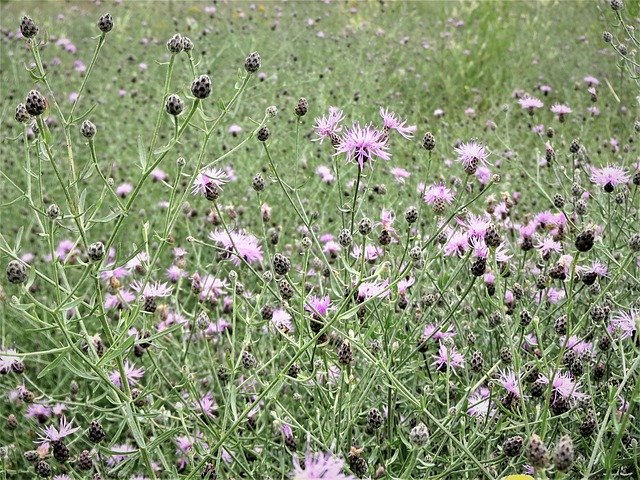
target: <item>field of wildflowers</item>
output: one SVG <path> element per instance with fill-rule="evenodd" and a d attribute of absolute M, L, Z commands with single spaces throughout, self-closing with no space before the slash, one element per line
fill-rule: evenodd
<path fill-rule="evenodd" d="M 181 2 L 99 1 L 85 2 L 0 2 L 0 265 L 0 480 L 13 479 L 407 479 L 640 479 L 640 81 L 640 4 L 628 0 L 496 2 Z"/>

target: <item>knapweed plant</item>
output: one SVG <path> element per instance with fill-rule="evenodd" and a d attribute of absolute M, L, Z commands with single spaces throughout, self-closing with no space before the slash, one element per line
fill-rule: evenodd
<path fill-rule="evenodd" d="M 119 120 L 104 113 L 110 106 L 95 100 L 95 76 L 109 89 L 106 74 L 122 17 L 105 13 L 94 21 L 94 55 L 73 65 L 80 74 L 68 99 L 57 87 L 51 44 L 75 54 L 76 46 L 24 15 L 10 42 L 23 53 L 26 71 L 14 66 L 22 91 L 11 128 L 20 133 L 4 140 L 19 156 L 15 168 L 0 172 L 2 189 L 13 195 L 3 206 L 0 247 L 3 269 L 0 341 L 0 478 L 132 479 L 494 479 L 521 472 L 541 478 L 638 478 L 640 373 L 640 121 L 609 100 L 633 101 L 637 41 L 620 0 L 612 0 L 606 13 L 632 44 L 612 43 L 628 76 L 614 79 L 582 74 L 573 90 L 541 82 L 502 96 L 494 120 L 475 121 L 481 110 L 466 106 L 461 124 L 445 122 L 445 112 L 460 107 L 453 98 L 432 113 L 429 124 L 378 99 L 364 114 L 346 104 L 318 104 L 299 96 L 285 108 L 256 106 L 267 81 L 303 92 L 312 86 L 281 85 L 263 73 L 272 52 L 247 50 L 236 57 L 237 78 L 220 79 L 215 61 L 201 59 L 202 39 L 178 34 L 155 44 L 154 53 L 165 83 L 144 101 L 144 126 L 114 136 Z M 463 28 L 463 20 L 450 19 L 446 29 Z M 14 205 L 28 205 L 24 218 L 12 211 Z M 440 36 L 455 49 L 455 34 Z M 22 225 L 16 235 L 5 224 Z"/>

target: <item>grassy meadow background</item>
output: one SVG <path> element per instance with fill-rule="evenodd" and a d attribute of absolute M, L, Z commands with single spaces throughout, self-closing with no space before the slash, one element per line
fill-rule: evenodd
<path fill-rule="evenodd" d="M 126 1 L 116 2 L 0 1 L 0 265 L 24 256 L 49 279 L 60 277 L 59 288 L 31 272 L 27 288 L 0 280 L 0 347 L 15 350 L 26 371 L 0 376 L 0 422 L 18 421 L 17 429 L 0 427 L 0 479 L 36 478 L 38 461 L 48 462 L 58 478 L 209 478 L 232 479 L 452 478 L 498 478 L 527 471 L 541 478 L 639 478 L 638 343 L 627 339 L 586 362 L 581 384 L 599 415 L 594 435 L 582 438 L 577 432 L 586 414 L 584 404 L 552 415 L 544 401 L 524 397 L 521 405 L 480 423 L 468 413 L 467 397 L 477 388 L 491 383 L 503 368 L 514 368 L 524 381 L 525 365 L 558 369 L 566 349 L 553 330 L 554 320 L 566 310 L 575 334 L 594 341 L 607 336 L 605 323 L 588 323 L 591 304 L 608 301 L 611 311 L 636 311 L 640 285 L 637 252 L 629 255 L 628 240 L 638 233 L 640 195 L 632 182 L 618 205 L 590 185 L 587 166 L 580 178 L 595 199 L 579 228 L 568 231 L 566 245 L 572 249 L 576 234 L 593 224 L 603 225 L 605 235 L 594 251 L 579 259 L 603 260 L 611 271 L 600 295 L 566 281 L 567 303 L 535 305 L 536 259 L 519 252 L 514 225 L 527 223 L 540 212 L 554 209 L 554 194 L 572 199 L 570 142 L 579 138 L 591 166 L 618 165 L 635 174 L 638 164 L 639 84 L 619 67 L 622 58 L 601 39 L 604 29 L 623 36 L 607 1 L 226 2 Z M 38 137 L 28 136 L 32 185 L 28 186 L 24 142 L 26 126 L 14 120 L 15 107 L 35 87 L 50 99 L 50 92 L 29 76 L 33 58 L 18 30 L 23 14 L 36 20 L 47 80 L 62 111 L 68 114 L 98 42 L 97 18 L 109 11 L 115 20 L 77 105 L 76 116 L 93 108 L 88 118 L 98 127 L 94 142 L 99 168 L 117 186 L 140 186 L 142 158 L 147 166 L 159 155 L 147 153 L 161 111 L 157 148 L 171 143 L 171 150 L 159 165 L 165 179 L 147 178 L 112 240 L 115 256 L 95 266 L 83 259 L 54 266 L 47 258 L 64 239 L 79 239 L 62 186 L 53 175 Z M 381 261 L 351 263 L 348 253 L 329 264 L 317 245 L 303 247 L 307 232 L 279 182 L 298 187 L 288 193 L 314 225 L 315 236 L 340 233 L 353 201 L 356 167 L 335 156 L 329 142 L 315 142 L 314 121 L 333 106 L 345 111 L 345 123 L 380 124 L 379 109 L 385 107 L 418 128 L 413 139 L 391 138 L 392 159 L 367 168 L 355 224 L 365 215 L 378 223 L 382 209 L 394 210 L 400 239 Z M 441 257 L 439 245 L 430 242 L 446 218 L 468 200 L 467 212 L 482 214 L 492 193 L 495 203 L 515 196 L 519 198 L 503 234 L 514 256 L 512 277 L 499 281 L 497 297 L 488 296 L 481 281 L 467 285 L 468 266 Z M 177 32 L 193 40 L 194 72 L 184 52 L 176 56 L 169 92 L 179 94 L 190 107 L 190 86 L 195 75 L 210 75 L 213 93 L 200 104 L 208 117 L 216 119 L 245 76 L 245 56 L 257 50 L 263 64 L 213 131 L 204 151 L 199 113 L 175 145 L 173 120 L 164 111 L 164 86 L 170 54 L 165 43 Z M 154 260 L 136 279 L 167 282 L 166 270 L 176 263 L 174 247 L 186 249 L 187 264 L 171 295 L 154 314 L 137 306 L 117 312 L 101 308 L 110 286 L 98 275 L 145 252 Z M 77 124 L 70 129 L 83 204 L 95 221 L 87 232 L 90 241 L 107 243 L 114 232 L 118 208 L 93 167 L 90 149 Z M 350 287 L 366 278 L 396 278 L 412 245 L 423 245 L 426 268 L 416 269 L 408 307 L 398 308 L 395 300 L 367 301 L 366 308 L 348 303 Z M 473 351 L 483 351 L 485 365 L 479 371 L 437 372 L 430 363 L 440 344 L 421 350 L 419 339 L 425 324 L 451 321 L 456 320 L 456 344 L 470 366 Z M 534 469 L 526 453 L 505 456 L 503 440 L 520 434 L 527 442 L 542 426 L 550 452 L 564 433 L 574 437 L 575 462 L 569 471 Z M 228 227 L 247 231 L 259 238 L 266 258 L 261 265 L 236 267 L 213 246 L 208 232 Z M 469 192 L 453 146 L 476 138 L 490 150 L 491 173 L 500 175 L 486 195 L 476 182 Z M 422 203 L 419 185 L 441 182 L 458 191 L 460 199 L 442 218 L 421 207 L 416 233 L 406 226 L 403 211 Z M 46 425 L 57 425 L 62 411 L 80 429 L 69 436 L 70 460 L 56 463 L 49 451 L 38 451 L 36 462 L 25 457 Z M 327 343 L 317 347 L 301 293 L 331 296 L 338 317 Z M 189 193 L 199 160 L 234 173 L 214 206 L 202 196 Z M 276 252 L 286 252 L 293 264 L 294 300 L 281 301 L 277 285 L 263 276 Z M 347 462 L 331 476 L 295 467 L 291 457 L 303 460 L 306 452 L 332 452 Z M 218 303 L 200 302 L 192 292 L 188 277 L 195 272 L 220 278 L 226 285 Z M 64 127 L 52 105 L 47 112 L 52 148 L 66 179 Z M 109 390 L 108 376 L 128 364 L 145 368 L 144 381 L 127 388 Z M 285 310 L 296 326 L 295 333 L 273 330 L 263 305 Z M 505 314 L 500 299 L 516 282 L 525 287 L 524 304 Z M 213 323 L 222 318 L 233 327 L 203 339 L 197 324 L 204 311 Z M 530 117 L 517 103 L 517 90 L 539 97 L 546 105 Z M 252 135 L 272 104 L 279 112 L 269 122 L 268 150 Z M 524 335 L 552 336 L 538 357 L 519 347 Z M 315 169 L 340 163 L 342 184 L 321 182 Z M 640 4 L 627 0 L 623 12 L 630 25 L 640 28 Z M 99 445 L 86 438 L 92 420 L 99 421 L 107 436 Z M 67 407 L 45 416 L 28 415 L 28 404 Z M 598 360 L 609 366 L 602 390 L 591 376 Z M 101 334 L 107 354 L 93 358 L 87 342 Z M 574 110 L 563 124 L 548 109 L 557 102 Z M 373 407 L 386 419 L 376 434 L 367 430 Z M 524 307 L 535 313 L 534 331 L 517 323 Z M 356 360 L 336 368 L 348 337 Z M 553 170 L 540 165 L 549 141 L 556 151 Z M 52 202 L 60 206 L 63 217 L 49 223 L 44 212 Z M 214 416 L 197 409 L 208 392 L 216 405 Z M 299 119 L 293 113 L 300 96 L 308 99 L 308 113 Z M 593 102 L 583 78 L 597 77 L 597 102 Z M 251 186 L 257 172 L 266 178 L 267 188 L 258 194 Z M 426 152 L 421 142 L 426 131 L 434 134 L 436 149 Z M 175 313 L 185 319 L 164 331 L 157 326 Z M 404 168 L 412 175 L 400 184 L 390 168 Z M 493 311 L 509 318 L 500 326 L 486 323 Z M 82 451 L 93 460 L 89 470 L 77 468 Z M 19 397 L 20 384 L 35 394 L 30 402 Z M 428 442 L 416 438 L 421 423 L 430 431 Z M 260 366 L 251 365 L 243 351 L 252 352 Z M 38 214 L 23 195 L 29 188 Z M 337 272 L 330 279 L 322 276 L 326 266 Z M 272 209 L 269 221 L 263 221 L 265 203 Z M 151 332 L 151 348 L 138 332 Z M 298 377 L 291 376 L 292 363 L 302 368 Z M 442 296 L 443 301 L 423 301 L 430 294 Z M 629 404 L 617 410 L 620 394 Z M 354 243 L 365 242 L 353 228 Z M 280 174 L 276 178 L 267 151 Z M 514 360 L 505 362 L 505 347 Z"/>

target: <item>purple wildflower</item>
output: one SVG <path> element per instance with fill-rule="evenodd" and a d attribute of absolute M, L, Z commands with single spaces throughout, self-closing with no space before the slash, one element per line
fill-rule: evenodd
<path fill-rule="evenodd" d="M 312 313 L 316 313 L 321 316 L 326 316 L 328 312 L 331 308 L 331 301 L 329 296 L 319 297 L 313 296 L 309 298 L 309 299 L 305 308 L 308 311 Z"/>
<path fill-rule="evenodd" d="M 372 164 L 375 157 L 388 161 L 391 157 L 387 150 L 389 149 L 386 141 L 378 130 L 369 124 L 363 128 L 357 123 L 347 130 L 337 149 L 336 154 L 345 153 L 347 157 L 347 162 L 353 163 L 357 163 L 362 170 L 366 161 Z"/>
<path fill-rule="evenodd" d="M 320 141 L 321 144 L 325 139 L 336 135 L 340 132 L 342 128 L 339 124 L 344 118 L 343 111 L 335 107 L 329 107 L 329 112 L 328 116 L 323 116 L 320 118 L 316 118 L 314 128 L 318 137 L 313 141 Z"/>
<path fill-rule="evenodd" d="M 131 283 L 131 288 L 135 291 L 142 294 L 145 298 L 154 298 L 167 297 L 171 295 L 174 287 L 168 285 L 165 283 L 161 283 L 157 281 L 153 283 L 148 283 L 143 286 L 141 282 L 135 281 Z"/>
<path fill-rule="evenodd" d="M 571 400 L 578 400 L 586 398 L 587 395 L 579 391 L 579 382 L 575 382 L 572 378 L 570 374 L 563 372 L 556 372 L 552 385 L 553 397 L 553 402 L 559 397 Z M 539 378 L 544 383 L 548 385 L 550 381 L 549 378 L 541 374 Z"/>
<path fill-rule="evenodd" d="M 637 311 L 631 310 L 629 312 L 621 311 L 615 316 L 612 319 L 607 329 L 609 333 L 616 336 L 622 340 L 633 337 L 640 327 L 640 316 Z"/>
<path fill-rule="evenodd" d="M 341 459 L 334 456 L 331 452 L 321 453 L 313 453 L 307 450 L 304 465 L 301 465 L 297 456 L 293 455 L 293 470 L 291 473 L 292 480 L 355 480 L 354 475 L 346 475 L 341 472 L 345 462 Z"/>
<path fill-rule="evenodd" d="M 252 235 L 237 231 L 232 231 L 228 232 L 224 229 L 209 233 L 209 238 L 217 243 L 221 244 L 226 249 L 228 258 L 238 267 L 241 263 L 240 259 L 244 260 L 248 263 L 261 262 L 263 258 L 262 250 L 257 238 Z"/>
<path fill-rule="evenodd" d="M 501 371 L 498 380 L 501 386 L 516 398 L 521 398 L 522 396 L 520 388 L 518 379 L 513 371 L 509 370 L 505 371 Z"/>
<path fill-rule="evenodd" d="M 66 417 L 62 416 L 59 423 L 59 429 L 52 426 L 48 426 L 42 429 L 42 433 L 36 443 L 53 442 L 60 440 L 70 435 L 79 430 L 79 427 L 72 427 L 71 422 L 67 422 Z"/>
<path fill-rule="evenodd" d="M 522 108 L 528 110 L 529 114 L 533 114 L 535 109 L 542 108 L 544 104 L 542 101 L 535 97 L 531 96 L 525 96 L 517 101 Z"/>
<path fill-rule="evenodd" d="M 144 376 L 144 368 L 136 368 L 134 364 L 130 363 L 127 359 L 124 362 L 124 373 L 127 380 L 130 386 L 136 385 L 138 382 L 138 380 Z M 109 373 L 109 378 L 112 384 L 122 388 L 122 381 L 119 370 L 117 369 Z"/>
<path fill-rule="evenodd" d="M 604 188 L 605 192 L 610 193 L 613 191 L 614 187 L 620 185 L 628 183 L 630 179 L 630 176 L 626 170 L 620 167 L 613 165 L 609 165 L 601 168 L 592 167 L 590 180 L 594 183 Z"/>
<path fill-rule="evenodd" d="M 436 204 L 445 204 L 450 205 L 453 201 L 456 195 L 449 188 L 442 183 L 438 183 L 430 186 L 425 192 L 423 198 L 424 202 L 432 206 Z"/>
<path fill-rule="evenodd" d="M 192 194 L 196 195 L 200 194 L 206 197 L 212 194 L 215 190 L 221 191 L 223 185 L 229 182 L 230 178 L 227 172 L 223 170 L 215 168 L 209 168 L 201 171 L 194 180 L 192 187 Z"/>
<path fill-rule="evenodd" d="M 443 341 L 439 346 L 438 354 L 434 355 L 434 362 L 431 364 L 436 367 L 438 371 L 445 371 L 447 367 L 454 370 L 464 365 L 464 356 L 458 352 L 454 345 L 447 346 Z"/>
<path fill-rule="evenodd" d="M 458 155 L 458 161 L 460 161 L 464 167 L 465 172 L 469 174 L 474 174 L 479 166 L 483 166 L 487 164 L 487 160 L 489 153 L 484 145 L 474 140 L 466 142 L 455 148 L 455 151 Z"/>
<path fill-rule="evenodd" d="M 390 112 L 382 107 L 380 107 L 380 114 L 383 120 L 383 125 L 386 130 L 395 130 L 406 139 L 409 139 L 413 137 L 413 133 L 416 131 L 417 127 L 414 125 L 405 127 L 406 122 L 399 118 L 392 112 Z"/>

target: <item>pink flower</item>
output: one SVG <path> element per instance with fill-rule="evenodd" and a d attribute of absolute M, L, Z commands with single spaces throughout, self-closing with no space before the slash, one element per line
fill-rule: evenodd
<path fill-rule="evenodd" d="M 152 298 L 167 297 L 171 295 L 174 287 L 169 286 L 165 283 L 161 283 L 157 281 L 153 283 L 148 283 L 144 285 L 141 282 L 135 281 L 131 283 L 131 288 L 135 291 L 142 294 L 145 298 Z"/>
<path fill-rule="evenodd" d="M 611 334 L 616 336 L 622 340 L 632 338 L 640 329 L 640 316 L 637 311 L 631 310 L 629 312 L 621 311 L 615 316 L 611 320 L 607 330 Z"/>
<path fill-rule="evenodd" d="M 469 238 L 465 232 L 456 232 L 451 235 L 443 246 L 444 256 L 455 256 L 462 257 L 467 250 L 469 243 Z"/>
<path fill-rule="evenodd" d="M 471 174 L 475 173 L 479 166 L 484 166 L 488 163 L 487 160 L 489 153 L 484 145 L 474 140 L 462 144 L 454 149 L 458 156 L 458 161 L 461 162 L 464 167 L 466 173 Z"/>
<path fill-rule="evenodd" d="M 557 115 L 560 122 L 563 122 L 566 115 L 572 112 L 571 108 L 566 105 L 562 104 L 557 104 L 557 103 L 551 106 L 551 112 Z"/>
<path fill-rule="evenodd" d="M 552 385 L 553 397 L 554 402 L 559 397 L 572 400 L 579 400 L 587 397 L 586 394 L 579 392 L 579 382 L 575 382 L 572 378 L 570 374 L 562 372 L 556 372 Z M 545 375 L 541 374 L 539 378 L 542 383 L 549 384 L 550 380 Z"/>
<path fill-rule="evenodd" d="M 423 198 L 424 202 L 432 206 L 437 203 L 444 203 L 449 205 L 454 201 L 455 195 L 451 190 L 442 183 L 438 183 L 430 186 L 425 192 Z"/>
<path fill-rule="evenodd" d="M 553 252 L 558 253 L 562 253 L 562 244 L 554 240 L 550 237 L 546 237 L 537 243 L 536 243 L 535 247 L 541 254 L 545 258 L 549 256 Z"/>
<path fill-rule="evenodd" d="M 75 60 L 74 63 L 74 68 L 78 73 L 82 74 L 86 72 L 86 67 L 84 63 L 80 60 Z"/>
<path fill-rule="evenodd" d="M 383 125 L 385 129 L 390 130 L 392 129 L 395 130 L 406 139 L 409 139 L 413 137 L 413 134 L 417 129 L 416 125 L 405 127 L 406 121 L 403 121 L 399 118 L 392 112 L 390 112 L 382 107 L 380 107 L 380 114 L 383 120 Z"/>
<path fill-rule="evenodd" d="M 71 422 L 67 422 L 66 417 L 62 416 L 60 420 L 58 429 L 52 426 L 45 427 L 42 431 L 42 433 L 36 443 L 53 442 L 60 440 L 66 437 L 79 430 L 79 426 L 74 428 L 71 426 Z"/>
<path fill-rule="evenodd" d="M 331 452 L 321 453 L 312 453 L 307 449 L 304 465 L 301 465 L 297 455 L 293 455 L 293 470 L 290 475 L 293 480 L 357 480 L 353 475 L 347 475 L 342 473 L 345 461 L 336 457 Z"/>
<path fill-rule="evenodd" d="M 10 372 L 14 366 L 20 362 L 20 357 L 17 356 L 17 351 L 14 349 L 9 349 L 5 350 L 4 347 L 0 347 L 0 374 L 6 374 Z"/>
<path fill-rule="evenodd" d="M 237 231 L 232 231 L 228 232 L 224 229 L 209 233 L 209 238 L 217 243 L 221 244 L 226 249 L 228 258 L 238 267 L 241 263 L 241 258 L 248 263 L 261 262 L 263 258 L 262 250 L 257 238 L 252 235 Z"/>
<path fill-rule="evenodd" d="M 331 184 L 335 179 L 335 178 L 330 168 L 324 165 L 319 165 L 316 169 L 315 173 L 319 176 L 324 183 Z"/>
<path fill-rule="evenodd" d="M 238 134 L 242 132 L 242 127 L 236 124 L 232 124 L 228 129 L 228 132 L 234 136 L 234 137 L 238 135 Z"/>
<path fill-rule="evenodd" d="M 133 191 L 133 185 L 129 183 L 123 183 L 116 188 L 116 194 L 121 197 L 123 198 L 125 197 Z"/>
<path fill-rule="evenodd" d="M 371 282 L 364 282 L 359 286 L 358 291 L 358 296 L 361 300 L 372 298 L 385 298 L 390 295 L 389 284 L 389 280 L 383 280 L 385 281 Z"/>
<path fill-rule="evenodd" d="M 331 301 L 329 296 L 319 297 L 313 296 L 309 298 L 307 305 L 305 305 L 305 309 L 313 314 L 316 313 L 321 316 L 326 316 L 328 312 L 331 308 Z"/>
<path fill-rule="evenodd" d="M 314 128 L 318 137 L 313 141 L 320 141 L 321 144 L 326 138 L 330 138 L 340 132 L 342 128 L 339 124 L 344 118 L 343 111 L 335 107 L 329 107 L 329 112 L 328 116 L 324 116 L 315 119 L 315 123 Z"/>
<path fill-rule="evenodd" d="M 286 334 L 295 330 L 293 324 L 291 315 L 283 309 L 274 309 L 271 321 L 272 323 L 277 329 Z"/>
<path fill-rule="evenodd" d="M 434 323 L 430 323 L 425 326 L 421 337 L 422 341 L 432 340 L 436 342 L 440 342 L 448 340 L 453 338 L 456 334 L 454 327 L 451 324 L 446 331 L 442 329 Z"/>
<path fill-rule="evenodd" d="M 227 172 L 216 168 L 209 168 L 201 171 L 194 180 L 192 187 L 192 194 L 196 195 L 200 194 L 206 197 L 214 193 L 222 191 L 222 186 L 226 184 L 230 180 Z"/>
<path fill-rule="evenodd" d="M 514 372 L 510 370 L 505 371 L 501 371 L 498 380 L 501 386 L 516 398 L 521 398 L 522 396 L 518 380 Z"/>
<path fill-rule="evenodd" d="M 366 245 L 363 253 L 362 248 L 359 244 L 354 244 L 353 249 L 351 256 L 355 258 L 360 258 L 363 254 L 365 260 L 372 263 L 384 254 L 384 251 L 380 247 L 372 245 Z"/>
<path fill-rule="evenodd" d="M 398 293 L 399 295 L 403 295 L 407 293 L 408 289 L 415 283 L 415 278 L 413 277 L 409 277 L 403 279 L 399 281 L 397 285 Z"/>
<path fill-rule="evenodd" d="M 143 377 L 145 372 L 143 368 L 136 368 L 134 364 L 130 363 L 127 359 L 124 362 L 124 373 L 128 383 L 131 387 L 137 384 L 139 379 Z M 116 385 L 118 387 L 122 388 L 122 381 L 119 370 L 115 369 L 109 374 L 109 378 L 112 384 Z"/>
<path fill-rule="evenodd" d="M 434 362 L 431 364 L 436 367 L 440 371 L 444 371 L 447 367 L 454 370 L 463 366 L 464 364 L 464 356 L 458 352 L 454 345 L 447 346 L 444 342 L 440 342 L 438 354 L 434 355 Z"/>
<path fill-rule="evenodd" d="M 534 110 L 543 107 L 543 102 L 537 98 L 532 96 L 527 95 L 522 98 L 518 100 L 518 102 L 522 108 L 528 110 L 529 114 L 533 114 Z"/>
<path fill-rule="evenodd" d="M 376 157 L 386 161 L 390 160 L 391 156 L 388 152 L 388 145 L 382 134 L 369 124 L 363 128 L 357 123 L 347 130 L 338 147 L 335 155 L 346 153 L 348 163 L 357 163 L 362 170 L 366 161 L 372 166 L 373 161 Z"/>
<path fill-rule="evenodd" d="M 73 92 L 69 94 L 68 99 L 69 103 L 73 104 L 74 103 L 76 102 L 79 96 L 77 92 Z"/>
<path fill-rule="evenodd" d="M 629 173 L 623 168 L 613 165 L 609 165 L 601 168 L 592 167 L 590 180 L 594 183 L 604 188 L 605 192 L 610 193 L 614 190 L 614 187 L 620 185 L 628 183 L 630 179 Z"/>
<path fill-rule="evenodd" d="M 111 309 L 122 310 L 127 309 L 130 303 L 134 301 L 136 297 L 135 294 L 128 290 L 120 289 L 115 295 L 107 293 L 105 296 L 104 305 L 104 309 Z"/>
<path fill-rule="evenodd" d="M 213 398 L 213 396 L 209 391 L 208 393 L 201 398 L 201 399 L 196 402 L 195 407 L 197 409 L 204 414 L 210 417 L 214 417 L 217 412 L 217 406 Z"/>
<path fill-rule="evenodd" d="M 152 171 L 150 175 L 152 179 L 153 182 L 166 181 L 168 177 L 168 176 L 163 170 L 157 168 Z"/>
<path fill-rule="evenodd" d="M 399 167 L 395 167 L 390 170 L 391 174 L 398 183 L 403 184 L 405 183 L 405 179 L 410 177 L 411 173 L 404 169 Z"/>
<path fill-rule="evenodd" d="M 600 83 L 598 79 L 590 75 L 583 77 L 583 81 L 590 87 L 599 85 L 599 83 Z"/>
<path fill-rule="evenodd" d="M 495 413 L 495 406 L 491 400 L 489 390 L 485 387 L 480 387 L 470 395 L 467 400 L 468 407 L 467 412 L 468 415 L 478 418 L 487 418 L 491 416 Z"/>

